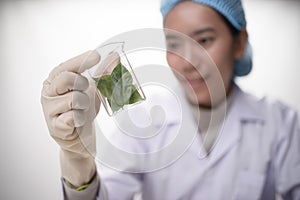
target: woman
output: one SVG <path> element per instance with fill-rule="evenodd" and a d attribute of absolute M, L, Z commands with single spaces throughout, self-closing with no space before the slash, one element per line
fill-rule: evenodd
<path fill-rule="evenodd" d="M 93 158 L 82 145 L 80 139 L 85 138 L 85 143 L 93 149 L 95 145 L 94 131 L 92 123 L 100 105 L 96 100 L 96 105 L 90 105 L 89 100 L 94 98 L 93 86 L 79 73 L 100 61 L 99 55 L 93 52 L 88 52 L 63 63 L 52 71 L 45 83 L 42 93 L 42 102 L 47 123 L 51 134 L 61 147 L 61 164 L 65 199 L 132 199 L 136 193 L 141 193 L 144 199 L 275 199 L 275 194 L 279 194 L 285 199 L 300 199 L 300 136 L 297 116 L 294 111 L 278 102 L 267 99 L 257 99 L 239 89 L 234 83 L 234 77 L 244 75 L 251 71 L 251 60 L 250 53 L 247 47 L 248 39 L 243 8 L 239 0 L 205 0 L 185 1 L 171 0 L 162 2 L 161 9 L 164 21 L 164 27 L 187 35 L 199 43 L 207 52 L 216 65 L 219 72 L 198 72 L 196 65 L 202 62 L 190 51 L 192 62 L 188 62 L 177 54 L 181 47 L 177 38 L 166 34 L 168 50 L 167 60 L 183 87 L 190 104 L 195 108 L 200 108 L 200 113 L 210 113 L 211 109 L 218 113 L 222 113 L 218 109 L 222 105 L 226 105 L 228 110 L 218 144 L 216 142 L 217 132 L 208 132 L 208 123 L 210 115 L 204 114 L 199 123 L 200 133 L 202 137 L 198 137 L 183 155 L 171 165 L 159 170 L 149 173 L 134 174 L 117 172 L 102 166 L 97 169 Z M 204 149 L 209 155 L 202 159 L 198 158 L 198 148 L 207 134 L 209 139 Z M 212 84 L 218 80 L 219 74 L 226 92 L 218 92 L 220 88 Z M 79 67 L 84 60 L 84 67 Z"/>

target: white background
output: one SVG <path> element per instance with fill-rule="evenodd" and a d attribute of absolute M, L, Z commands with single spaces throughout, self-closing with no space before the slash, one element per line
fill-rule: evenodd
<path fill-rule="evenodd" d="M 49 135 L 43 116 L 40 101 L 40 93 L 43 81 L 54 66 L 89 49 L 93 49 L 107 39 L 117 34 L 137 28 L 161 27 L 161 17 L 159 11 L 159 0 L 131 0 L 127 1 L 115 0 L 71 0 L 28 0 L 10 1 L 0 1 L 0 84 L 1 93 L 0 148 L 1 155 L 0 166 L 0 199 L 19 200 L 19 199 L 28 200 L 41 199 L 46 200 L 61 199 L 60 176 L 58 153 L 58 147 Z M 254 69 L 249 76 L 238 80 L 241 86 L 246 90 L 258 95 L 268 95 L 280 99 L 300 111 L 300 97 L 299 93 L 300 79 L 299 68 L 300 36 L 300 2 L 284 0 L 280 1 L 244 0 L 250 38 L 254 51 Z"/>

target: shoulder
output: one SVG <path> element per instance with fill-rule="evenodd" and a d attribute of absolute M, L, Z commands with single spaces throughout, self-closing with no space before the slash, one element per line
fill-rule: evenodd
<path fill-rule="evenodd" d="M 234 104 L 239 104 L 242 110 L 250 116 L 257 119 L 261 120 L 265 123 L 270 123 L 275 126 L 282 125 L 286 124 L 287 122 L 294 121 L 297 117 L 297 111 L 293 108 L 285 103 L 275 98 L 266 96 L 258 97 L 254 95 L 244 91 L 236 85 L 235 98 L 236 103 Z"/>

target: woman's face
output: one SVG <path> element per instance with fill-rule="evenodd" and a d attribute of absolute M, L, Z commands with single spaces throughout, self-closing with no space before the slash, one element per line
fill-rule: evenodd
<path fill-rule="evenodd" d="M 219 103 L 225 98 L 230 89 L 233 70 L 234 60 L 238 55 L 234 42 L 234 38 L 231 33 L 224 20 L 216 11 L 209 7 L 190 1 L 185 1 L 176 5 L 167 15 L 165 19 L 165 28 L 174 30 L 188 36 L 194 40 L 187 40 L 171 34 L 166 34 L 168 52 L 167 57 L 168 63 L 181 83 L 185 88 L 187 95 L 192 103 L 205 107 L 210 107 Z M 204 51 L 201 52 L 198 43 L 204 48 L 209 56 L 205 56 Z M 210 64 L 209 57 L 215 65 Z M 214 67 L 216 64 L 217 68 Z"/>

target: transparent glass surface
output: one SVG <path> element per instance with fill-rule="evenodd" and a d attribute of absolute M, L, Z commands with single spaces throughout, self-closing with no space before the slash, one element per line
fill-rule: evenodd
<path fill-rule="evenodd" d="M 113 42 L 100 46 L 95 50 L 100 54 L 101 58 L 100 62 L 92 68 L 88 70 L 88 76 L 93 79 L 98 89 L 97 94 L 99 97 L 109 116 L 112 116 L 121 111 L 125 110 L 146 99 L 143 91 L 139 83 L 131 65 L 124 51 L 125 42 Z"/>

